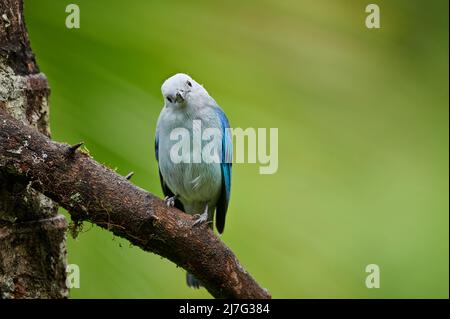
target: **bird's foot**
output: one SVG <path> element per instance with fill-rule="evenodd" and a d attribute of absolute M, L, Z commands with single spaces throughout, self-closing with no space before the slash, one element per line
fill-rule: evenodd
<path fill-rule="evenodd" d="M 196 220 L 193 225 L 194 226 L 199 226 L 204 224 L 208 225 L 212 223 L 212 221 L 210 220 L 208 220 L 208 206 L 206 206 L 204 213 L 200 214 L 196 214 L 192 216 L 196 219 Z"/>
<path fill-rule="evenodd" d="M 176 195 L 172 197 L 166 196 L 164 199 L 165 204 L 166 202 L 167 207 L 174 207 L 176 198 L 177 198 L 177 195 Z"/>

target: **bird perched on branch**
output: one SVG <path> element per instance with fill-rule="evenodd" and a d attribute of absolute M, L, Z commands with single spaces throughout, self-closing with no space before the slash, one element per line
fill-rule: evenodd
<path fill-rule="evenodd" d="M 216 211 L 216 226 L 219 233 L 224 232 L 225 218 L 230 198 L 231 184 L 232 140 L 229 130 L 229 123 L 225 113 L 205 89 L 188 75 L 179 73 L 169 78 L 163 84 L 161 89 L 164 99 L 164 106 L 158 119 L 155 137 L 155 150 L 158 163 L 161 184 L 167 205 L 176 207 L 189 214 L 196 216 L 195 226 L 207 224 L 212 228 L 212 222 Z M 202 284 L 191 274 L 187 273 L 186 279 L 189 287 L 199 288 Z"/>

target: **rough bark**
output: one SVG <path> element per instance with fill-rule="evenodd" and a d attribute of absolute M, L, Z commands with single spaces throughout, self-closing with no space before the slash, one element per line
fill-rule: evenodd
<path fill-rule="evenodd" d="M 268 291 L 260 287 L 256 281 L 246 272 L 230 249 L 206 225 L 194 226 L 194 218 L 174 208 L 168 208 L 161 199 L 135 186 L 122 176 L 96 162 L 87 154 L 67 145 L 53 142 L 44 135 L 12 118 L 0 106 L 0 165 L 19 178 L 25 178 L 29 183 L 29 187 L 41 192 L 68 210 L 75 221 L 89 221 L 111 231 L 116 235 L 128 239 L 132 244 L 167 258 L 196 276 L 213 296 L 221 298 L 270 298 Z"/>
<path fill-rule="evenodd" d="M 26 179 L 13 176 L 0 166 L 0 298 L 60 298 L 67 297 L 68 293 L 65 283 L 66 252 L 65 247 L 65 236 L 66 222 L 63 216 L 57 214 L 57 207 L 50 199 L 28 186 Z M 46 136 L 50 135 L 48 127 L 48 103 L 49 89 L 45 75 L 40 73 L 30 46 L 23 15 L 23 4 L 21 0 L 0 0 L 0 106 L 21 123 L 32 126 Z"/>

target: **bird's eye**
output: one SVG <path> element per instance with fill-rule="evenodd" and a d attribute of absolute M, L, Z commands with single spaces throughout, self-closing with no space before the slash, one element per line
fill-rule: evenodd
<path fill-rule="evenodd" d="M 187 85 L 190 87 L 192 87 L 192 83 L 189 81 L 187 81 Z"/>
<path fill-rule="evenodd" d="M 167 96 L 166 99 L 171 103 L 172 103 L 172 99 L 171 98 Z"/>

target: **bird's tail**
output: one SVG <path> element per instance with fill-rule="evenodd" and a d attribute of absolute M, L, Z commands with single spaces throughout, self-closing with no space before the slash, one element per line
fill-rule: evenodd
<path fill-rule="evenodd" d="M 199 280 L 193 275 L 187 272 L 186 275 L 186 282 L 188 286 L 188 287 L 197 289 L 203 286 Z"/>

